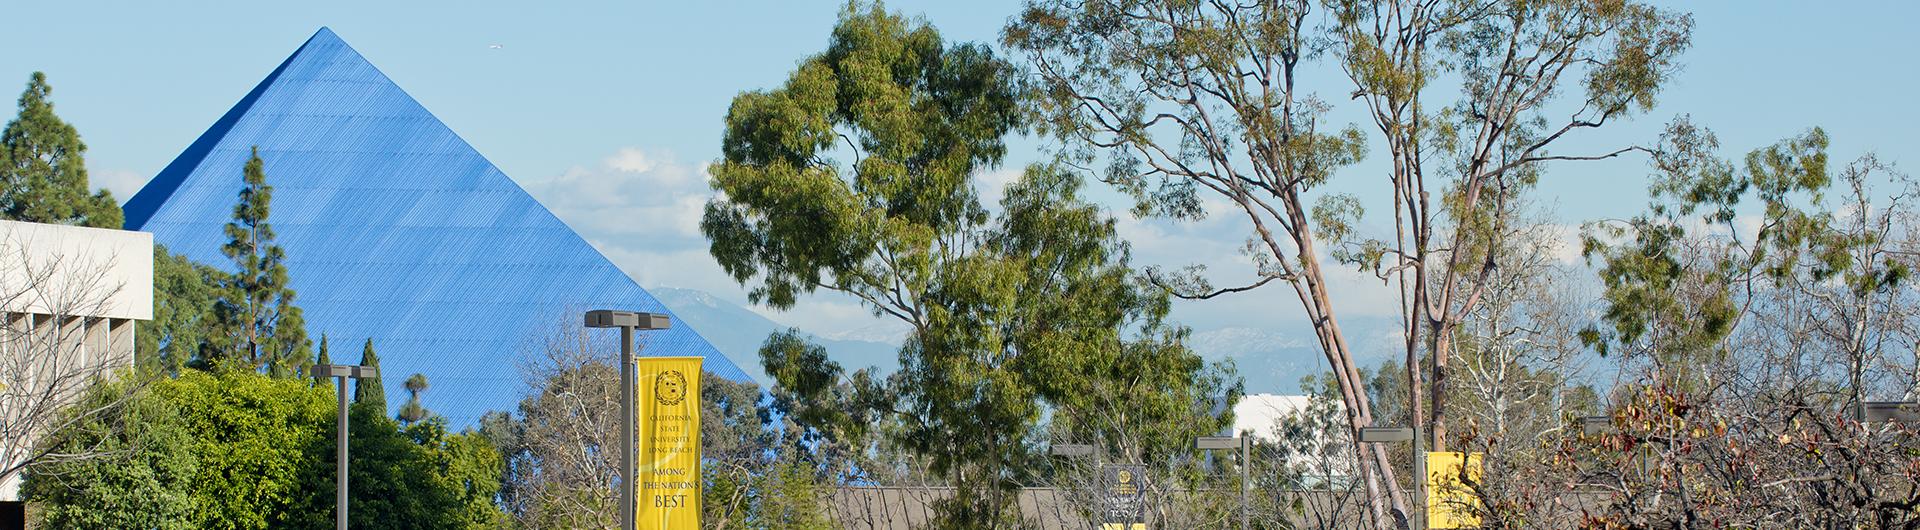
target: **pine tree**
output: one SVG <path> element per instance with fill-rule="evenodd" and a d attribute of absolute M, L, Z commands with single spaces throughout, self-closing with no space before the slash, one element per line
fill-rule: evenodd
<path fill-rule="evenodd" d="M 275 235 L 269 223 L 272 187 L 266 183 L 263 163 L 256 146 L 243 171 L 244 185 L 234 208 L 233 220 L 224 227 L 229 240 L 221 249 L 237 267 L 216 306 L 216 316 L 224 344 L 214 345 L 211 362 L 224 362 L 250 369 L 266 368 L 275 377 L 294 376 L 306 366 L 311 344 L 305 334 L 302 312 L 292 304 L 295 294 L 289 287 L 284 250 L 274 242 Z"/>
<path fill-rule="evenodd" d="M 375 407 L 384 414 L 386 407 L 383 384 L 378 377 L 356 379 L 353 403 Z M 365 344 L 360 365 L 378 368 L 379 362 L 372 342 L 369 338 Z"/>
<path fill-rule="evenodd" d="M 123 223 L 122 213 L 111 193 L 105 190 L 90 194 L 84 158 L 85 146 L 75 129 L 56 115 L 49 97 L 52 91 L 43 73 L 35 71 L 18 101 L 19 113 L 0 133 L 0 218 L 25 221 L 120 229 Z"/>

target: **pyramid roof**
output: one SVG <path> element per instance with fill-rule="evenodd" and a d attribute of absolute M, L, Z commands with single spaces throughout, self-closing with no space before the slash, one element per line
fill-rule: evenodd
<path fill-rule="evenodd" d="M 251 149 L 257 145 L 273 195 L 269 220 L 285 253 L 292 287 L 315 341 L 323 332 L 332 340 L 334 360 L 356 361 L 362 341 L 370 338 L 379 352 L 388 396 L 403 395 L 402 382 L 412 373 L 424 374 L 432 384 L 422 401 L 457 425 L 471 424 L 487 410 L 513 410 L 525 387 L 518 365 L 528 348 L 565 326 L 580 326 L 583 310 L 605 308 L 671 313 L 668 309 L 334 33 L 323 27 L 126 203 L 127 228 L 154 233 L 155 242 L 199 262 L 233 270 L 232 262 L 219 252 Z M 670 330 L 637 333 L 645 355 L 702 356 L 710 373 L 740 382 L 752 379 L 676 316 Z M 601 347 L 612 344 L 613 330 L 594 330 Z"/>

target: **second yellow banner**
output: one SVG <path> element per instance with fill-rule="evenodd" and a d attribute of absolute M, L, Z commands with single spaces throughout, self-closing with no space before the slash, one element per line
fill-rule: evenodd
<path fill-rule="evenodd" d="M 700 507 L 700 382 L 702 357 L 641 357 L 636 360 L 637 377 L 636 382 L 637 445 L 636 524 L 641 530 L 699 529 Z"/>

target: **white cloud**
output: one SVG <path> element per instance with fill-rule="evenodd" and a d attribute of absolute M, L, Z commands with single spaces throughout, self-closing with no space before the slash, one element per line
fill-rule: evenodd
<path fill-rule="evenodd" d="M 776 321 L 822 335 L 871 332 L 889 325 L 850 298 L 828 294 L 805 296 L 788 312 L 747 304 L 746 289 L 726 274 L 708 253 L 708 242 L 698 229 L 707 202 L 719 194 L 710 188 L 706 164 L 690 165 L 680 163 L 672 152 L 625 146 L 596 164 L 574 167 L 549 178 L 521 183 L 528 191 L 636 281 L 646 287 L 666 286 L 700 290 L 747 307 Z"/>
<path fill-rule="evenodd" d="M 671 153 L 628 147 L 606 157 L 598 166 L 575 166 L 557 176 L 526 183 L 526 187 L 537 199 L 588 237 L 615 240 L 642 239 L 652 246 L 662 243 L 683 246 L 700 237 L 698 226 L 705 202 L 714 194 L 708 187 L 704 167 L 690 167 L 677 163 Z"/>
<path fill-rule="evenodd" d="M 115 200 L 124 203 L 142 188 L 149 179 L 150 175 L 144 175 L 127 170 L 119 169 L 107 169 L 89 168 L 89 183 L 96 188 L 105 188 L 111 192 Z"/>
<path fill-rule="evenodd" d="M 646 173 L 650 171 L 656 166 L 656 162 L 641 149 L 633 147 L 626 147 L 618 150 L 614 155 L 610 156 L 603 161 L 604 165 L 612 169 L 624 172 L 637 173 Z"/>

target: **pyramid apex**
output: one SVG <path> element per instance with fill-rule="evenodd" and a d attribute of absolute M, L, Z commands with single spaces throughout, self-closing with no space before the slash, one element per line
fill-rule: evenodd
<path fill-rule="evenodd" d="M 332 30 L 327 26 L 322 26 L 309 38 L 309 43 L 320 41 L 341 41 L 342 39 Z"/>

